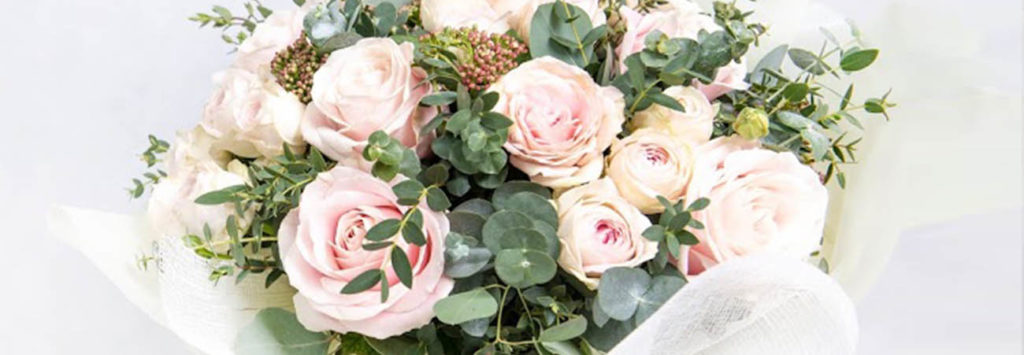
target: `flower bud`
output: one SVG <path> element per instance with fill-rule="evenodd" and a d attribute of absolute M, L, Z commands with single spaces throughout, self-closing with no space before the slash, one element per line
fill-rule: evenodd
<path fill-rule="evenodd" d="M 749 107 L 742 110 L 737 118 L 732 125 L 734 131 L 747 140 L 755 140 L 766 136 L 769 132 L 769 127 L 768 114 L 762 109 Z"/>

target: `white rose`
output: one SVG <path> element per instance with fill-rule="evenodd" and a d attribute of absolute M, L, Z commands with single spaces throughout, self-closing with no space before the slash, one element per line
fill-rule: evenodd
<path fill-rule="evenodd" d="M 483 31 L 496 34 L 503 34 L 509 30 L 508 19 L 509 13 L 500 11 L 497 6 L 508 1 L 496 0 L 422 0 L 420 7 L 420 16 L 422 24 L 427 31 L 434 33 L 439 32 L 446 28 L 459 29 L 457 28 L 476 27 Z"/>
<path fill-rule="evenodd" d="M 642 129 L 613 144 L 606 172 L 607 176 L 613 181 L 622 197 L 646 214 L 662 213 L 664 209 L 656 197 L 662 196 L 671 201 L 677 201 L 683 198 L 692 173 L 693 163 L 693 156 L 690 146 L 665 133 L 649 129 Z"/>
<path fill-rule="evenodd" d="M 717 113 L 717 106 L 713 106 L 702 92 L 692 87 L 673 86 L 665 90 L 665 94 L 677 100 L 684 107 L 685 113 L 660 105 L 654 105 L 643 111 L 636 113 L 631 122 L 633 129 L 650 128 L 664 132 L 681 140 L 694 147 L 709 141 L 714 130 L 714 118 Z"/>
<path fill-rule="evenodd" d="M 507 0 L 503 1 L 498 1 L 497 7 L 500 12 L 509 14 L 508 20 L 509 26 L 517 32 L 525 41 L 529 42 L 530 30 L 532 21 L 537 9 L 542 5 L 555 2 L 554 0 Z M 607 19 L 599 0 L 564 0 L 568 4 L 573 5 L 578 7 L 586 13 L 590 19 L 593 27 L 597 27 L 606 23 Z"/>
<path fill-rule="evenodd" d="M 253 158 L 263 157 L 272 158 L 283 154 L 283 145 L 287 144 L 296 151 L 301 151 L 305 144 L 301 138 L 300 125 L 305 107 L 296 96 L 286 91 L 267 70 L 261 70 L 259 74 L 239 69 L 229 69 L 214 75 L 216 88 L 204 110 L 204 116 L 201 124 L 217 141 L 215 145 L 242 157 Z"/>
<path fill-rule="evenodd" d="M 152 227 L 163 235 L 169 237 L 183 237 L 187 235 L 203 236 L 204 226 L 209 225 L 214 242 L 229 240 L 226 230 L 226 219 L 234 214 L 242 227 L 246 226 L 252 215 L 238 216 L 234 207 L 228 204 L 224 205 L 208 206 L 196 204 L 195 200 L 204 194 L 232 186 L 246 184 L 248 175 L 246 166 L 235 159 L 227 163 L 223 155 L 210 153 L 216 150 L 210 146 L 212 139 L 201 128 L 187 133 L 179 135 L 168 155 L 172 158 L 168 162 L 168 176 L 155 186 L 149 201 L 147 212 Z M 225 251 L 228 244 L 219 245 L 216 251 Z"/>
<path fill-rule="evenodd" d="M 288 11 L 276 11 L 263 22 L 257 25 L 252 35 L 239 46 L 234 66 L 243 69 L 253 72 L 258 72 L 261 68 L 268 67 L 277 53 L 293 44 L 301 36 L 303 29 L 303 20 L 308 11 L 309 5 L 299 9 Z M 315 3 L 314 0 L 307 3 Z"/>
<path fill-rule="evenodd" d="M 658 244 L 642 236 L 643 231 L 650 227 L 651 223 L 640 211 L 620 196 L 614 184 L 609 179 L 603 179 L 569 190 L 558 197 L 557 204 L 559 219 L 558 235 L 561 247 L 558 263 L 562 269 L 574 276 L 590 289 L 597 289 L 602 272 L 615 267 L 636 267 L 645 262 L 654 258 L 658 250 Z"/>

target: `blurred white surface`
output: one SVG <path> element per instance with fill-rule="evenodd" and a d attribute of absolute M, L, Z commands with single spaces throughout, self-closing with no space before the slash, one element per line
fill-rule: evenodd
<path fill-rule="evenodd" d="M 43 216 L 54 202 L 124 212 L 138 210 L 143 204 L 129 201 L 123 189 L 141 170 L 135 155 L 145 148 L 146 133 L 167 137 L 194 124 L 211 87 L 209 76 L 226 65 L 228 49 L 210 30 L 199 30 L 184 18 L 211 5 L 209 0 L 149 1 L 115 0 L 74 1 L 56 0 L 14 1 L 0 1 L 0 147 L 0 226 L 5 227 L 0 240 L 6 251 L 0 261 L 5 278 L 0 300 L 0 345 L 10 354 L 115 353 L 181 354 L 187 351 L 182 343 L 131 305 L 85 258 L 47 234 Z M 914 107 L 915 102 L 901 102 L 907 111 L 963 115 L 963 124 L 957 136 L 933 135 L 925 124 L 899 153 L 906 162 L 939 139 L 949 144 L 936 153 L 950 156 L 950 166 L 914 166 L 921 178 L 942 180 L 947 191 L 910 191 L 907 195 L 931 197 L 902 203 L 919 204 L 921 211 L 949 210 L 937 220 L 934 213 L 911 216 L 920 227 L 905 232 L 878 283 L 859 305 L 862 354 L 1021 354 L 1021 121 L 1019 106 L 996 122 L 1009 122 L 1002 135 L 992 138 L 975 133 L 971 107 Z M 986 36 L 972 41 L 948 41 L 942 47 L 955 57 L 958 50 L 982 53 L 979 57 L 964 57 L 956 67 L 937 67 L 922 56 L 920 66 L 903 63 L 898 68 L 918 68 L 893 82 L 897 90 L 933 88 L 937 95 L 949 95 L 942 85 L 952 79 L 976 78 L 978 88 L 1014 94 L 1010 100 L 1020 106 L 1021 72 L 1021 3 L 1009 0 L 960 1 L 956 0 L 825 0 L 860 24 L 867 37 L 886 50 L 908 57 L 922 46 L 942 45 L 944 34 L 957 32 L 958 26 L 985 29 Z M 883 14 L 898 11 L 915 20 L 904 24 L 900 33 L 884 33 Z M 985 166 L 994 150 L 1013 158 L 998 170 Z M 1003 194 L 971 194 L 980 187 L 996 185 Z M 986 207 L 967 213 L 960 204 Z M 289 1 L 279 0 L 267 3 L 287 7 Z M 887 213 L 889 206 L 879 206 L 879 214 Z M 941 26 L 946 32 L 928 31 Z"/>

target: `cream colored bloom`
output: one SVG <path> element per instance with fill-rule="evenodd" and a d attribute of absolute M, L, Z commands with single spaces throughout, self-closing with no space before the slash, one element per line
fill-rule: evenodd
<path fill-rule="evenodd" d="M 714 118 L 717 113 L 717 107 L 712 105 L 700 91 L 692 87 L 673 86 L 663 92 L 676 100 L 684 107 L 685 113 L 656 104 L 643 111 L 636 113 L 631 122 L 633 129 L 649 128 L 666 133 L 692 146 L 697 146 L 710 140 L 714 127 Z"/>
<path fill-rule="evenodd" d="M 694 161 L 691 148 L 686 144 L 665 133 L 650 129 L 642 129 L 613 144 L 606 171 L 606 175 L 613 181 L 622 197 L 646 214 L 663 213 L 664 209 L 656 197 L 661 196 L 671 201 L 678 201 L 684 197 L 686 187 L 690 180 Z"/>
<path fill-rule="evenodd" d="M 578 279 L 591 290 L 598 287 L 601 275 L 608 269 L 616 267 L 635 267 L 655 257 L 658 249 L 657 243 L 647 239 L 641 235 L 652 223 L 635 207 L 620 196 L 614 184 L 610 179 L 602 179 L 592 183 L 574 188 L 562 194 L 557 200 L 559 219 L 558 235 L 561 245 L 561 251 L 558 261 L 561 268 Z"/>
<path fill-rule="evenodd" d="M 288 144 L 293 150 L 302 151 L 305 145 L 300 133 L 300 124 L 305 107 L 296 96 L 286 91 L 267 70 L 262 70 L 258 73 L 232 68 L 219 73 L 214 76 L 216 88 L 205 108 L 201 125 L 216 141 L 214 145 L 242 157 L 253 158 L 272 158 L 283 154 L 283 145 Z"/>

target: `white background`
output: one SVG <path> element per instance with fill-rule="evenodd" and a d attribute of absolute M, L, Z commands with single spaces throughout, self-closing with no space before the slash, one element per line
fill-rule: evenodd
<path fill-rule="evenodd" d="M 101 0 L 0 0 L 0 229 L 0 349 L 9 354 L 78 354 L 186 353 L 184 345 L 137 310 L 86 259 L 47 233 L 44 214 L 55 203 L 125 212 L 139 210 L 143 204 L 129 200 L 124 190 L 131 178 L 142 171 L 136 154 L 145 148 L 146 133 L 172 138 L 173 132 L 193 125 L 211 88 L 210 75 L 228 64 L 228 49 L 211 30 L 200 30 L 184 18 L 211 5 L 209 1 Z M 1016 110 L 1000 142 L 979 141 L 956 148 L 980 155 L 1003 154 L 1012 176 L 994 189 L 983 171 L 975 181 L 948 185 L 934 195 L 980 189 L 1010 193 L 993 198 L 999 203 L 975 203 L 978 208 L 905 231 L 886 271 L 859 306 L 863 354 L 1021 354 L 1021 278 L 1020 111 Z M 950 43 L 948 48 L 981 48 L 964 62 L 979 63 L 973 70 L 940 68 L 926 75 L 939 87 L 950 77 L 979 76 L 990 90 L 1014 92 L 1019 106 L 1021 81 L 1021 3 L 1009 0 L 960 1 L 823 0 L 859 22 L 868 38 L 885 39 L 894 34 L 878 30 L 880 14 L 894 7 L 911 12 L 924 23 L 936 13 L 956 14 L 946 26 L 986 26 L 989 36 L 977 43 Z M 904 40 L 936 35 L 908 24 Z M 283 0 L 269 3 L 289 7 Z"/>

